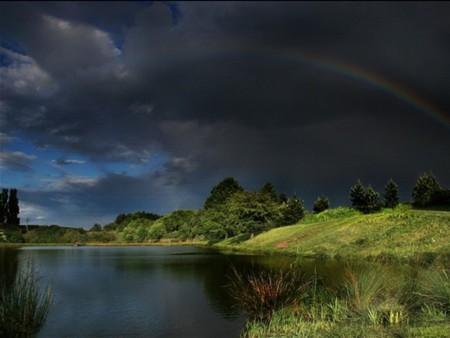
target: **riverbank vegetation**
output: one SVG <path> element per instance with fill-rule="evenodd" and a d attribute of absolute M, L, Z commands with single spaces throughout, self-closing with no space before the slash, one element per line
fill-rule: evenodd
<path fill-rule="evenodd" d="M 369 185 L 365 186 L 359 179 L 349 190 L 350 207 L 339 207 L 331 209 L 328 197 L 321 195 L 316 199 L 312 213 L 307 211 L 298 197 L 278 193 L 269 181 L 257 191 L 245 191 L 238 181 L 231 177 L 226 178 L 212 188 L 201 210 L 177 210 L 165 216 L 145 211 L 118 215 L 114 221 L 103 226 L 95 223 L 90 229 L 53 226 L 13 226 L 7 222 L 11 217 L 4 216 L 0 230 L 0 242 L 7 243 L 64 244 L 129 244 L 206 243 L 220 249 L 260 253 L 278 253 L 311 257 L 333 258 L 354 257 L 382 260 L 408 260 L 412 259 L 432 261 L 439 256 L 448 257 L 450 250 L 450 212 L 450 190 L 441 187 L 433 173 L 424 173 L 417 180 L 411 194 L 412 204 L 400 203 L 398 186 L 392 179 L 388 180 L 382 196 Z M 16 219 L 17 191 L 13 189 L 12 208 Z M 7 190 L 3 189 L 2 201 L 4 209 L 8 210 Z"/>
<path fill-rule="evenodd" d="M 33 262 L 29 262 L 18 274 L 12 285 L 0 285 L 0 337 L 17 338 L 23 338 L 34 337 L 45 322 L 53 300 L 53 297 L 49 287 L 42 291 L 38 284 L 39 278 Z"/>
<path fill-rule="evenodd" d="M 250 317 L 242 336 L 251 338 L 262 337 L 448 337 L 450 326 L 450 292 L 449 265 L 435 265 L 425 268 L 413 266 L 377 264 L 369 265 L 349 265 L 343 273 L 343 280 L 333 281 L 317 275 L 307 278 L 301 272 L 302 267 L 294 264 L 281 271 L 264 272 L 254 271 L 230 274 L 232 280 L 228 286 L 234 299 Z M 290 290 L 288 301 L 284 302 L 286 289 Z"/>

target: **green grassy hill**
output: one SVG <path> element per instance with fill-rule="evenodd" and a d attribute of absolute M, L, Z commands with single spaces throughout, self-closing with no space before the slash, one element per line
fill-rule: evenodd
<path fill-rule="evenodd" d="M 328 210 L 316 215 L 309 214 L 298 224 L 274 229 L 249 239 L 238 237 L 230 238 L 215 245 L 218 247 L 237 251 L 296 254 L 307 257 L 343 257 L 374 258 L 382 260 L 398 259 L 433 259 L 441 254 L 450 255 L 450 211 L 413 210 L 410 206 L 402 205 L 394 209 L 386 209 L 378 213 L 365 215 L 349 208 L 339 208 Z"/>

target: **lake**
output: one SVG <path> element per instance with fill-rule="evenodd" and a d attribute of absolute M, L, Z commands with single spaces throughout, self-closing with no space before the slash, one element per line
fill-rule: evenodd
<path fill-rule="evenodd" d="M 205 248 L 175 246 L 123 247 L 77 247 L 58 246 L 54 247 L 26 247 L 19 249 L 0 249 L 3 279 L 12 279 L 17 267 L 30 259 L 34 260 L 38 269 L 42 286 L 50 284 L 54 301 L 45 324 L 37 336 L 38 338 L 65 337 L 238 337 L 245 324 L 245 316 L 235 307 L 225 288 L 227 270 L 232 263 L 238 269 L 253 265 L 269 266 L 287 263 L 292 260 L 287 257 L 270 257 L 239 255 L 224 255 L 219 252 Z"/>

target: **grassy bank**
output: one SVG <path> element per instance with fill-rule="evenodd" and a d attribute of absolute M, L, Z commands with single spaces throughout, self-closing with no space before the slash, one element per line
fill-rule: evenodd
<path fill-rule="evenodd" d="M 348 208 L 339 208 L 328 210 L 316 215 L 309 214 L 299 224 L 274 229 L 251 238 L 242 235 L 217 243 L 214 247 L 235 251 L 257 252 L 267 254 L 293 254 L 305 257 L 341 258 L 373 258 L 387 261 L 391 260 L 432 259 L 443 255 L 448 259 L 450 252 L 450 211 L 416 210 L 404 205 L 393 209 L 387 209 L 375 214 L 363 214 Z"/>
<path fill-rule="evenodd" d="M 231 276 L 231 295 L 247 314 L 249 318 L 242 336 L 250 338 L 271 337 L 433 337 L 450 337 L 450 269 L 439 263 L 426 268 L 393 264 L 380 264 L 372 263 L 368 265 L 350 265 L 341 272 L 344 278 L 337 285 L 319 276 L 309 278 L 302 277 L 302 266 L 294 264 L 281 270 L 262 273 L 256 270 L 240 272 Z"/>
<path fill-rule="evenodd" d="M 215 247 L 234 252 L 295 255 L 299 257 L 340 258 L 352 261 L 367 259 L 392 264 L 375 264 L 372 270 L 349 270 L 345 282 L 337 289 L 328 289 L 323 287 L 311 288 L 301 295 L 302 301 L 297 304 L 274 310 L 267 321 L 249 318 L 243 336 L 251 338 L 262 337 L 450 337 L 450 212 L 443 210 L 414 210 L 409 206 L 402 205 L 395 209 L 387 209 L 375 214 L 363 214 L 348 208 L 338 208 L 315 215 L 310 213 L 298 224 L 274 229 L 252 237 L 242 235 L 216 243 Z M 247 285 L 257 285 L 259 290 L 271 289 L 264 279 Z M 397 263 L 402 261 L 416 263 L 407 267 Z M 247 295 L 239 295 L 235 300 L 247 299 Z"/>

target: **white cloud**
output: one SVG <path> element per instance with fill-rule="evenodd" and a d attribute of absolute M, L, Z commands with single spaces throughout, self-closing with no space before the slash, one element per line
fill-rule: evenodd
<path fill-rule="evenodd" d="M 0 54 L 2 54 L 10 61 L 8 65 L 0 67 L 1 90 L 7 93 L 11 93 L 17 95 L 26 96 L 49 97 L 56 91 L 57 87 L 50 75 L 38 65 L 34 59 L 28 56 L 19 54 L 4 48 L 0 46 Z M 0 106 L 2 112 L 5 109 L 6 103 L 2 102 Z"/>
<path fill-rule="evenodd" d="M 68 175 L 61 178 L 44 179 L 45 186 L 44 190 L 48 192 L 50 191 L 55 192 L 68 192 L 76 190 L 95 186 L 100 178 L 95 178 L 83 176 L 76 176 Z"/>
<path fill-rule="evenodd" d="M 73 71 L 78 70 L 85 70 L 91 67 L 96 67 L 116 60 L 119 55 L 113 41 L 108 33 L 92 26 L 61 19 L 50 15 L 43 15 L 38 32 L 39 36 L 45 36 L 45 40 L 41 40 L 41 45 L 35 45 L 33 49 L 37 58 L 43 66 L 53 74 L 61 76 L 73 75 Z M 55 49 L 59 53 L 52 53 Z"/>

